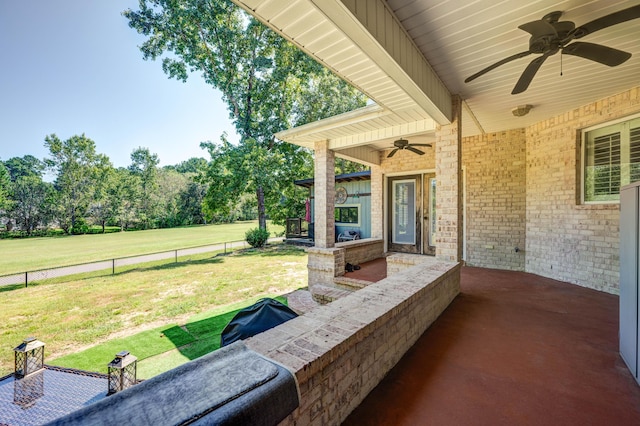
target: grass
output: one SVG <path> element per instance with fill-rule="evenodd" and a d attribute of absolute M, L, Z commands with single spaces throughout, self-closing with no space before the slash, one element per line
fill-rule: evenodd
<path fill-rule="evenodd" d="M 47 363 L 58 366 L 98 372 L 106 372 L 106 365 L 120 350 L 127 350 L 138 358 L 138 378 L 144 379 L 149 378 L 218 349 L 220 345 L 220 337 L 224 328 L 239 310 L 256 302 L 260 297 L 236 303 L 193 316 L 184 325 L 172 324 L 145 331 L 128 337 L 114 339 L 80 352 L 58 358 Z M 276 295 L 277 300 L 286 304 L 286 298 Z"/>
<path fill-rule="evenodd" d="M 56 237 L 42 237 L 18 239 L 0 239 L 0 252 L 12 254 L 0 257 L 0 275 L 29 271 L 88 262 L 170 250 L 188 247 L 243 240 L 246 231 L 258 226 L 257 220 L 230 224 L 207 225 L 153 230 Z M 272 237 L 285 230 L 282 226 L 270 224 L 268 228 Z"/>
<path fill-rule="evenodd" d="M 58 284 L 42 284 L 0 293 L 0 376 L 12 370 L 13 354 L 12 349 L 29 336 L 34 336 L 46 343 L 47 360 L 80 351 L 104 342 L 169 325 L 193 323 L 192 317 L 220 307 L 266 295 L 284 294 L 307 285 L 306 253 L 298 248 L 278 244 L 262 250 L 245 250 L 226 256 L 209 257 L 189 262 L 145 267 L 114 275 L 76 280 Z M 151 353 L 167 349 L 154 341 Z M 189 338 L 183 341 L 176 338 L 178 347 L 190 343 Z M 197 345 L 183 350 L 201 351 Z M 198 337 L 201 332 L 187 333 Z M 135 355 L 145 357 L 144 353 Z"/>

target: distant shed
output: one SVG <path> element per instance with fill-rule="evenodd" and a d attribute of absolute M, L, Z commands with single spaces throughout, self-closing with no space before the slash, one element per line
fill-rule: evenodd
<path fill-rule="evenodd" d="M 335 188 L 336 192 L 335 207 L 335 214 L 336 236 L 349 230 L 360 232 L 360 238 L 371 238 L 371 171 L 358 172 L 345 174 L 335 176 Z M 294 181 L 295 184 L 309 189 L 310 209 L 311 218 L 310 223 L 314 223 L 314 178 Z"/>

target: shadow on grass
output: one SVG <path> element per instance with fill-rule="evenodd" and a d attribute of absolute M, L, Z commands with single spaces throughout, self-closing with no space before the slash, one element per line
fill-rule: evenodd
<path fill-rule="evenodd" d="M 232 311 L 190 322 L 181 327 L 173 327 L 182 330 L 186 330 L 195 340 L 195 342 L 180 346 L 181 336 L 180 332 L 175 332 L 178 339 L 175 343 L 178 351 L 185 357 L 190 360 L 195 359 L 220 348 L 221 334 L 226 326 L 243 307 Z M 287 299 L 282 296 L 278 296 L 273 298 L 282 303 L 287 304 Z M 165 336 L 171 339 L 171 336 L 165 332 Z"/>
<path fill-rule="evenodd" d="M 138 369 L 140 377 L 146 379 L 176 367 L 188 361 L 193 360 L 216 350 L 220 348 L 220 337 L 228 322 L 242 309 L 254 303 L 257 300 L 250 300 L 233 305 L 236 309 L 221 313 L 206 312 L 193 317 L 191 321 L 183 325 L 172 324 L 138 333 L 133 335 L 108 341 L 88 349 L 51 360 L 48 364 L 64 367 L 97 372 L 106 373 L 106 366 L 113 358 L 116 353 L 126 350 L 138 358 Z M 276 296 L 275 299 L 286 304 L 285 296 Z"/>
<path fill-rule="evenodd" d="M 288 246 L 283 244 L 283 245 L 272 246 L 268 246 L 264 248 L 252 248 L 244 249 L 233 255 L 271 257 L 287 255 L 294 256 L 303 256 L 307 253 L 302 249 L 298 247 L 292 246 Z"/>
<path fill-rule="evenodd" d="M 24 284 L 14 284 L 10 285 L 5 285 L 0 287 L 0 293 L 5 292 L 17 290 L 25 288 Z"/>
<path fill-rule="evenodd" d="M 202 259 L 189 260 L 185 260 L 176 262 L 166 263 L 143 267 L 132 265 L 132 269 L 128 269 L 115 274 L 117 275 L 134 272 L 141 272 L 159 270 L 173 269 L 183 267 L 186 265 L 191 265 L 198 266 L 196 265 L 218 264 L 223 262 L 223 258 L 216 256 L 208 258 Z"/>

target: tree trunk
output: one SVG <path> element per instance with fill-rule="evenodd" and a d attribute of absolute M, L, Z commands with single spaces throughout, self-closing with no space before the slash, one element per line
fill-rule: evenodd
<path fill-rule="evenodd" d="M 257 191 L 256 189 L 257 201 L 258 214 L 259 228 L 262 229 L 266 229 L 266 221 L 265 208 L 264 191 L 262 187 L 258 185 Z"/>

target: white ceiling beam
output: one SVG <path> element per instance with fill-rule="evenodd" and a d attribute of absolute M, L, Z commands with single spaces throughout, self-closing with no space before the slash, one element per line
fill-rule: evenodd
<path fill-rule="evenodd" d="M 310 0 L 355 43 L 421 107 L 435 120 L 442 125 L 450 123 L 452 118 L 451 104 L 451 94 L 431 67 L 411 38 L 406 32 L 383 0 Z"/>

